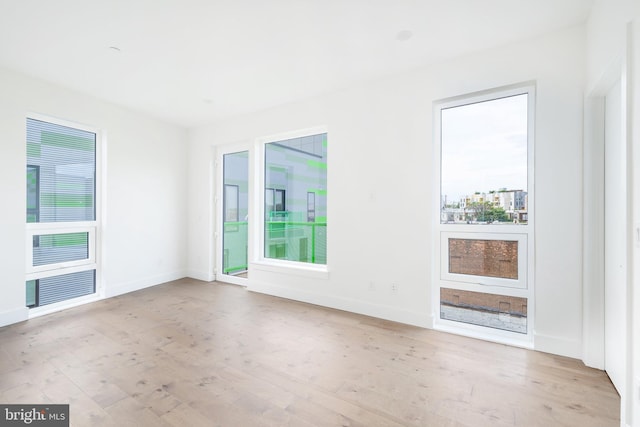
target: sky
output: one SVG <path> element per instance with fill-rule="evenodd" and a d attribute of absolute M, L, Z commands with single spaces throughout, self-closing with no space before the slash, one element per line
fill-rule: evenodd
<path fill-rule="evenodd" d="M 442 195 L 452 202 L 459 200 L 462 196 L 504 188 L 511 190 L 527 190 L 527 93 L 500 99 L 454 107 L 442 110 L 441 175 Z"/>

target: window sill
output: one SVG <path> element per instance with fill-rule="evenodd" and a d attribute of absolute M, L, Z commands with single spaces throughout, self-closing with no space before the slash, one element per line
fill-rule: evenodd
<path fill-rule="evenodd" d="M 494 329 L 486 327 L 459 322 L 440 319 L 436 319 L 432 329 L 444 332 L 468 337 L 522 348 L 533 349 L 534 347 L 531 331 L 525 334 Z"/>
<path fill-rule="evenodd" d="M 283 274 L 300 276 L 308 278 L 328 280 L 329 278 L 329 271 L 327 265 L 307 264 L 288 261 L 282 262 L 266 260 L 261 260 L 256 262 L 252 262 L 250 268 L 254 270 Z"/>

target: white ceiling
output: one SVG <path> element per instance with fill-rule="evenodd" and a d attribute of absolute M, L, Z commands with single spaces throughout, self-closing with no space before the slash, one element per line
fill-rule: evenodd
<path fill-rule="evenodd" d="M 185 126 L 190 126 L 266 108 L 343 87 L 356 82 L 444 60 L 471 52 L 521 40 L 584 22 L 594 0 L 54 0 L 0 0 L 0 66 L 16 70 Z M 408 30 L 413 36 L 403 41 Z"/>

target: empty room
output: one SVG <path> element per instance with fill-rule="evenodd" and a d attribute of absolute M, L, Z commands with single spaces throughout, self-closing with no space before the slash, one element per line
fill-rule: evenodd
<path fill-rule="evenodd" d="M 640 45 L 640 3 L 636 0 L 422 0 L 246 0 L 0 1 L 0 237 L 0 425 L 145 426 L 640 426 Z"/>

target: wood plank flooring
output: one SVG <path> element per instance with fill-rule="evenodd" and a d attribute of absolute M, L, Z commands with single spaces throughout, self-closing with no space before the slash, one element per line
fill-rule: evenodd
<path fill-rule="evenodd" d="M 0 328 L 0 403 L 70 403 L 72 426 L 469 426 L 558 426 L 603 427 L 619 425 L 619 398 L 604 372 L 585 367 L 577 360 L 485 342 L 254 293 L 236 286 L 185 279 Z"/>

